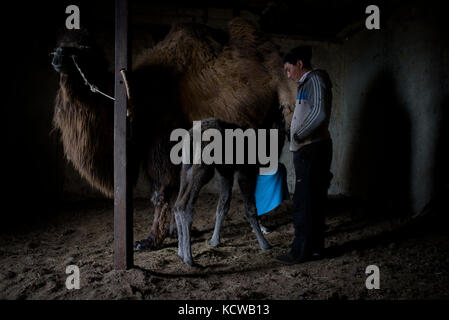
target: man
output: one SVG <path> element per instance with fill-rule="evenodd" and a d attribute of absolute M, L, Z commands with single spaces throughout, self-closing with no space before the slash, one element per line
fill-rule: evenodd
<path fill-rule="evenodd" d="M 289 252 L 275 258 L 280 264 L 293 264 L 315 259 L 320 257 L 324 248 L 324 216 L 326 208 L 327 194 L 331 178 L 330 167 L 332 156 L 332 143 L 328 129 L 332 100 L 331 82 L 328 75 L 325 71 L 312 69 L 311 60 L 311 48 L 302 46 L 293 49 L 283 57 L 284 68 L 287 74 L 288 78 L 298 83 L 297 97 L 296 104 L 290 127 L 290 149 L 293 153 L 293 159 L 296 176 L 295 190 L 293 198 L 293 220 L 295 232 L 294 239 Z"/>

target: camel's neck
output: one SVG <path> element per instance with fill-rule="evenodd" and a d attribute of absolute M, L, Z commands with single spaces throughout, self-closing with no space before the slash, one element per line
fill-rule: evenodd
<path fill-rule="evenodd" d="M 78 79 L 74 78 L 78 74 L 61 76 L 59 90 L 55 102 L 54 127 L 60 130 L 65 154 L 82 176 L 86 178 L 92 185 L 107 195 L 112 197 L 113 187 L 113 101 L 93 92 Z"/>
<path fill-rule="evenodd" d="M 74 68 L 69 75 L 65 74 L 60 74 L 60 88 L 64 90 L 68 99 L 88 100 L 90 102 L 92 97 L 91 84 L 109 96 L 113 96 L 113 74 L 104 70 L 95 70 L 95 72 L 86 72 L 86 70 L 76 69 Z M 103 98 L 112 100 L 102 95 Z M 95 93 L 95 95 L 100 95 L 99 93 Z"/>

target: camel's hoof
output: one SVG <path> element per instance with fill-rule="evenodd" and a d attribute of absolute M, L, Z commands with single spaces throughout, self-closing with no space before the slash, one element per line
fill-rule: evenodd
<path fill-rule="evenodd" d="M 134 245 L 134 249 L 135 251 L 154 250 L 155 248 L 153 241 L 149 239 L 142 239 L 144 240 L 136 241 Z"/>
<path fill-rule="evenodd" d="M 214 247 L 214 248 L 219 246 L 219 241 L 215 241 L 211 239 L 211 240 L 207 242 L 208 246 L 213 247 Z"/>
<path fill-rule="evenodd" d="M 176 227 L 172 228 L 174 227 L 169 227 L 168 232 L 168 237 L 172 239 L 178 239 L 177 227 L 176 229 Z"/>
<path fill-rule="evenodd" d="M 270 244 L 266 244 L 266 245 L 261 246 L 261 250 L 266 251 L 272 249 L 272 246 Z"/>
<path fill-rule="evenodd" d="M 169 234 L 169 238 L 174 239 L 178 239 L 178 236 L 177 231 L 173 231 L 175 232 L 170 232 Z"/>
<path fill-rule="evenodd" d="M 203 270 L 207 268 L 206 267 L 197 263 L 192 260 L 184 260 L 184 263 L 189 267 L 193 269 L 199 269 Z"/>
<path fill-rule="evenodd" d="M 184 259 L 184 261 L 183 259 L 184 263 L 190 267 L 194 267 L 194 264 L 192 259 Z"/>

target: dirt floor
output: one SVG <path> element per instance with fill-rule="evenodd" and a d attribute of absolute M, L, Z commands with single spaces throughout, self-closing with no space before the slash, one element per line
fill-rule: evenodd
<path fill-rule="evenodd" d="M 162 250 L 135 253 L 135 268 L 128 271 L 112 271 L 113 241 L 113 207 L 110 201 L 86 201 L 71 203 L 58 216 L 38 225 L 23 227 L 18 231 L 10 231 L 0 235 L 0 298 L 5 299 L 300 299 L 449 299 L 449 248 L 448 233 L 435 215 L 421 218 L 363 219 L 352 209 L 331 201 L 331 210 L 326 222 L 328 227 L 326 241 L 327 257 L 321 260 L 290 266 L 279 266 L 272 258 L 288 249 L 293 235 L 290 212 L 291 203 L 286 202 L 273 213 L 263 216 L 263 223 L 274 230 L 265 237 L 273 245 L 273 249 L 263 252 L 259 250 L 256 239 L 243 215 L 243 203 L 238 195 L 234 196 L 229 214 L 222 230 L 222 245 L 217 248 L 207 247 L 207 240 L 212 236 L 217 195 L 202 194 L 198 202 L 193 225 L 193 254 L 195 261 L 205 268 L 189 268 L 177 257 L 177 240 L 167 239 Z M 145 238 L 152 221 L 152 210 L 148 200 L 135 200 L 135 239 Z M 380 268 L 380 290 L 367 290 L 365 286 L 365 268 L 374 264 Z M 80 268 L 81 286 L 79 290 L 66 290 L 66 266 L 75 264 Z"/>

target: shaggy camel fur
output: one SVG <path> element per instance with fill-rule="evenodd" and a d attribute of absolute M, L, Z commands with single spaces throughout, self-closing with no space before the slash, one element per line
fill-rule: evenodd
<path fill-rule="evenodd" d="M 180 166 L 172 165 L 169 156 L 172 145 L 169 138 L 171 131 L 176 128 L 191 128 L 192 121 L 213 117 L 245 127 L 260 128 L 266 121 L 270 109 L 282 107 L 287 116 L 293 110 L 296 90 L 284 74 L 280 57 L 274 45 L 261 34 L 255 26 L 243 19 L 237 18 L 230 22 L 227 32 L 219 31 L 201 24 L 181 24 L 173 26 L 166 38 L 154 47 L 141 53 L 135 60 L 130 80 L 134 110 L 134 119 L 131 125 L 133 134 L 130 143 L 130 154 L 131 180 L 135 185 L 139 172 L 143 171 L 151 186 L 155 211 L 154 221 L 148 238 L 136 243 L 138 249 L 159 248 L 170 229 L 166 226 L 179 188 Z M 85 32 L 73 30 L 67 33 L 59 42 L 53 61 L 53 66 L 60 74 L 59 89 L 55 100 L 54 127 L 60 131 L 66 157 L 89 183 L 109 197 L 113 197 L 113 102 L 100 95 L 91 92 L 75 67 L 73 61 L 73 55 L 89 81 L 112 96 L 114 77 L 108 70 L 104 57 Z M 172 223 L 171 230 L 175 230 Z"/>

